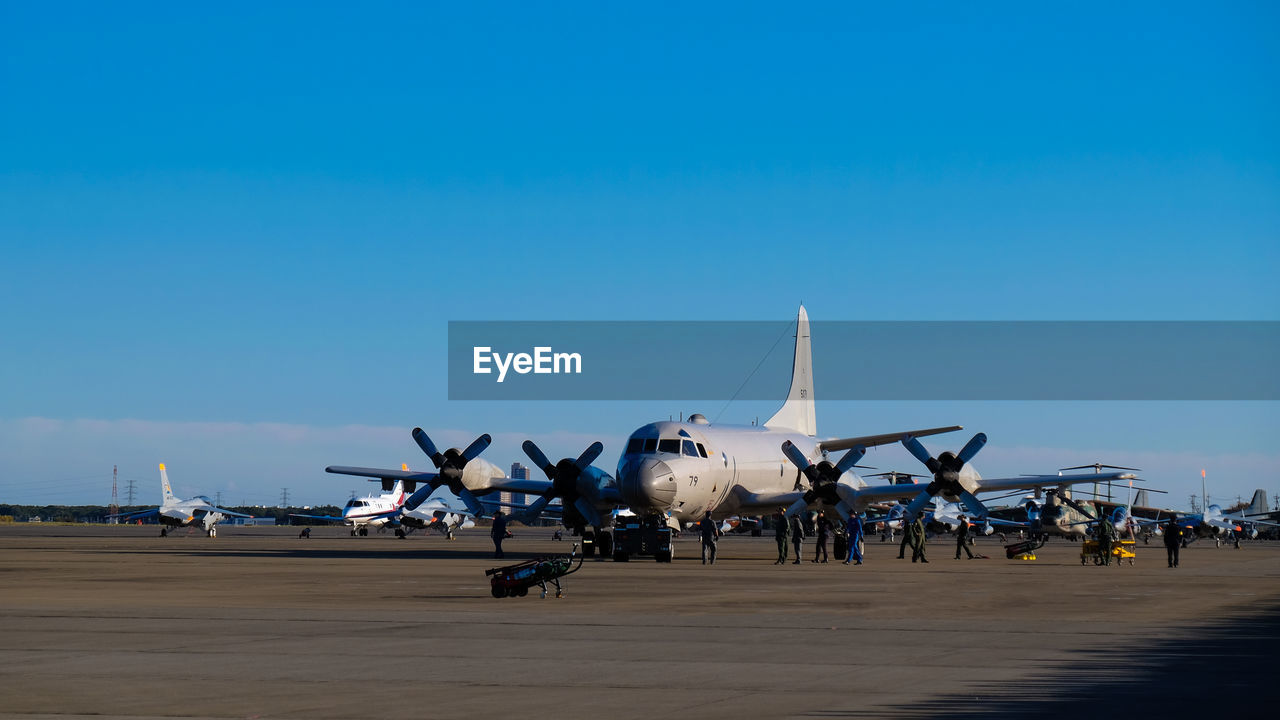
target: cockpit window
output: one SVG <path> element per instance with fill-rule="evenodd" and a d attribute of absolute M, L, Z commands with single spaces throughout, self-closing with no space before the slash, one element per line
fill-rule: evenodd
<path fill-rule="evenodd" d="M 677 439 L 661 439 L 658 444 L 658 451 L 661 453 L 665 453 L 680 454 L 680 441 Z"/>
<path fill-rule="evenodd" d="M 641 451 L 643 446 L 644 440 L 640 438 L 631 438 L 628 443 L 626 450 L 626 454 L 639 454 Z"/>
<path fill-rule="evenodd" d="M 682 441 L 683 454 L 692 457 L 698 457 L 698 454 L 692 441 L 687 439 Z"/>
<path fill-rule="evenodd" d="M 652 454 L 656 452 L 658 438 L 649 438 L 644 440 L 644 446 L 643 453 L 648 454 Z"/>
<path fill-rule="evenodd" d="M 708 452 L 704 447 L 702 443 L 696 443 L 696 446 L 699 456 L 703 458 L 708 458 Z"/>

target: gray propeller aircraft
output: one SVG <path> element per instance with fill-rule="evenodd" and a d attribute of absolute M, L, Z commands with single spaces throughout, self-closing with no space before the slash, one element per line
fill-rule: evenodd
<path fill-rule="evenodd" d="M 440 469 L 439 475 L 412 475 L 413 480 L 435 484 L 445 483 L 470 506 L 476 496 L 498 491 L 542 494 L 524 516 L 531 519 L 555 497 L 565 506 L 565 525 L 580 532 L 594 526 L 602 553 L 608 554 L 610 546 L 606 519 L 613 508 L 623 504 L 638 516 L 637 526 L 648 528 L 663 526 L 676 529 L 701 519 L 708 510 L 717 521 L 730 516 L 766 514 L 786 505 L 791 513 L 828 506 L 844 518 L 872 503 L 912 497 L 910 509 L 922 507 L 935 495 L 986 514 L 974 494 L 1099 480 L 1100 476 L 1044 476 L 983 480 L 968 462 L 987 441 L 980 432 L 958 454 L 946 453 L 932 459 L 917 438 L 961 430 L 960 425 L 841 438 L 819 438 L 817 433 L 809 319 L 803 305 L 798 312 L 790 391 L 782 407 L 763 425 L 712 424 L 700 413 L 680 422 L 664 421 L 644 425 L 630 435 L 618 463 L 616 479 L 591 464 L 604 449 L 596 442 L 579 457 L 552 464 L 531 441 L 524 444 L 525 453 L 546 473 L 548 481 L 504 478 L 500 472 L 469 470 L 490 440 L 486 434 L 464 451 L 452 450 L 440 455 L 419 428 L 413 431 L 414 438 Z M 851 471 L 869 447 L 900 442 L 929 468 L 934 478 L 923 491 L 908 485 L 869 486 Z M 369 468 L 329 467 L 329 472 L 393 479 L 411 479 L 399 472 Z M 649 552 L 661 560 L 670 560 L 670 548 Z M 837 464 L 827 459 L 829 453 L 848 450 Z M 625 559 L 625 550 L 614 559 Z"/>

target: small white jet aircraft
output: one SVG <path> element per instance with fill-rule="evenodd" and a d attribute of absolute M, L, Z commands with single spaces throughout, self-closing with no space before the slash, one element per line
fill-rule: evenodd
<path fill-rule="evenodd" d="M 397 481 L 387 492 L 367 495 L 361 498 L 352 498 L 344 505 L 341 516 L 289 514 L 293 517 L 331 522 L 340 522 L 350 526 L 352 536 L 367 536 L 370 528 L 381 529 L 389 526 L 398 528 L 398 519 L 406 498 L 403 482 Z"/>
<path fill-rule="evenodd" d="M 248 518 L 253 516 L 217 507 L 206 497 L 202 496 L 180 501 L 173 494 L 164 463 L 159 463 L 162 491 L 162 505 L 153 509 L 109 516 L 119 519 L 121 523 L 155 517 L 162 526 L 160 537 L 167 536 L 169 529 L 200 524 L 209 537 L 217 537 L 216 524 L 226 516 Z"/>

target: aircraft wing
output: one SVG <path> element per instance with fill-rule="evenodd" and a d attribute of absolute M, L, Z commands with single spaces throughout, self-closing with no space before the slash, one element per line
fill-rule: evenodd
<path fill-rule="evenodd" d="M 146 510 L 124 513 L 113 514 L 106 517 L 111 518 L 117 518 L 121 521 L 129 521 L 151 517 L 155 517 L 159 515 L 159 508 L 154 508 Z"/>
<path fill-rule="evenodd" d="M 952 432 L 963 429 L 961 425 L 944 427 L 865 436 L 825 440 L 818 443 L 819 449 L 827 451 L 834 451 L 850 449 L 857 446 L 872 447 L 900 442 L 904 436 L 909 435 L 916 437 L 921 437 Z"/>
<path fill-rule="evenodd" d="M 293 517 L 306 519 L 319 520 L 334 522 L 344 522 L 346 519 L 340 516 L 324 516 L 300 514 L 289 514 L 289 517 Z"/>
<path fill-rule="evenodd" d="M 1126 472 L 1115 472 L 1111 473 L 1091 473 L 1068 475 L 1030 475 L 1011 478 L 998 478 L 994 479 L 982 478 L 977 492 L 997 492 L 1058 486 L 1092 482 L 1104 482 L 1120 480 L 1134 480 L 1138 479 L 1134 474 Z"/>
<path fill-rule="evenodd" d="M 254 517 L 251 515 L 242 513 L 221 508 L 211 505 L 199 505 L 191 509 L 195 512 L 212 513 L 217 513 L 229 516 L 245 518 Z"/>
<path fill-rule="evenodd" d="M 439 474 L 430 472 L 419 472 L 391 469 L 344 466 L 327 466 L 326 472 L 340 474 L 367 477 L 377 479 L 411 481 L 430 484 L 434 487 L 439 483 Z"/>

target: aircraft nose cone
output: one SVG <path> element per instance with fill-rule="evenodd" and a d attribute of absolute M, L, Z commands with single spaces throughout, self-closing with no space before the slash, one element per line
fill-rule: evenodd
<path fill-rule="evenodd" d="M 676 492 L 676 482 L 672 470 L 665 462 L 649 457 L 637 465 L 632 466 L 621 479 L 620 490 L 625 502 L 635 510 L 648 510 L 667 511 L 674 504 Z"/>

